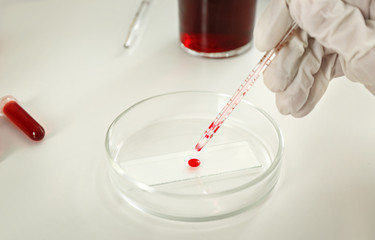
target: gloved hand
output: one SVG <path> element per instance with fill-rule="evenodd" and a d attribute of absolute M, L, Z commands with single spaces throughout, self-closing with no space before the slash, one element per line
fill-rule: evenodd
<path fill-rule="evenodd" d="M 270 50 L 276 45 L 295 21 L 300 27 L 296 34 L 279 53 L 264 73 L 264 81 L 267 87 L 276 94 L 276 103 L 279 110 L 282 114 L 290 114 L 296 117 L 301 117 L 311 112 L 314 107 L 323 95 L 331 79 L 344 75 L 350 80 L 364 84 L 368 90 L 375 94 L 375 0 L 271 0 L 269 4 L 257 23 L 254 32 L 255 46 L 262 51 Z"/>

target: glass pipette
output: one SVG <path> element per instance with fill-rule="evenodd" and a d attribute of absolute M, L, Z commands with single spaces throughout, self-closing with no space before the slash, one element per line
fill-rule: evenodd
<path fill-rule="evenodd" d="M 141 29 L 145 23 L 143 22 L 146 15 L 146 12 L 148 8 L 151 3 L 151 0 L 142 0 L 138 9 L 131 23 L 126 40 L 124 44 L 124 48 L 130 48 L 131 44 L 132 46 L 136 40 L 136 39 L 140 33 Z"/>
<path fill-rule="evenodd" d="M 210 125 L 201 138 L 195 147 L 198 152 L 204 147 L 217 131 L 228 117 L 236 106 L 237 106 L 249 89 L 270 64 L 277 54 L 285 44 L 290 38 L 297 27 L 297 23 L 293 23 L 293 24 L 278 44 L 272 49 L 267 52 L 261 59 L 249 75 L 221 111 Z"/>

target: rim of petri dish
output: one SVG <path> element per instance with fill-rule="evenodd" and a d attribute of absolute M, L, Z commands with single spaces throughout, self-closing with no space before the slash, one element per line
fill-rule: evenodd
<path fill-rule="evenodd" d="M 157 189 L 144 183 L 138 181 L 130 177 L 126 174 L 115 160 L 116 158 L 111 154 L 110 143 L 111 132 L 113 128 L 120 119 L 129 112 L 136 107 L 146 102 L 153 100 L 153 99 L 168 96 L 184 94 L 202 94 L 223 97 L 230 99 L 231 96 L 226 94 L 214 92 L 206 91 L 177 91 L 175 92 L 170 92 L 157 95 L 144 99 L 134 104 L 128 108 L 118 115 L 110 125 L 107 131 L 105 141 L 105 146 L 107 154 L 109 160 L 111 165 L 117 174 L 124 178 L 131 183 L 137 187 L 145 191 L 152 193 L 157 193 L 175 197 L 178 198 L 202 198 L 202 194 L 182 194 L 173 193 Z M 270 122 L 277 134 L 278 138 L 278 149 L 276 154 L 270 166 L 263 172 L 257 177 L 248 182 L 234 188 L 218 192 L 216 192 L 204 195 L 205 198 L 215 197 L 222 196 L 237 192 L 255 185 L 260 182 L 271 174 L 279 164 L 281 160 L 283 154 L 284 146 L 284 139 L 281 130 L 278 125 L 269 114 L 262 109 L 256 106 L 250 102 L 245 100 L 241 100 L 241 104 L 247 104 L 259 112 Z"/>

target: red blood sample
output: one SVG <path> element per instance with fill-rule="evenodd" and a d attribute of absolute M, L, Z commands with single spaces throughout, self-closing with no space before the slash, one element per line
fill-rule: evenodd
<path fill-rule="evenodd" d="M 33 119 L 17 102 L 12 100 L 12 101 L 7 102 L 4 106 L 2 110 L 9 120 L 25 133 L 28 137 L 35 141 L 39 141 L 43 139 L 45 135 L 45 132 L 42 126 Z"/>
<path fill-rule="evenodd" d="M 254 24 L 254 17 L 256 6 L 256 0 L 238 0 L 234 1 L 228 0 L 179 0 L 180 35 L 180 40 L 183 45 L 188 48 L 198 52 L 204 52 L 208 53 L 223 52 L 233 50 L 243 46 L 250 42 L 252 38 L 252 32 Z"/>
<path fill-rule="evenodd" d="M 190 167 L 198 167 L 200 164 L 200 160 L 195 158 L 193 158 L 189 160 L 188 163 Z"/>

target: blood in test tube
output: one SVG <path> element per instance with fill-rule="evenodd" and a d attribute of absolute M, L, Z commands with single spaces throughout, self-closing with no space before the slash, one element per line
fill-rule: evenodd
<path fill-rule="evenodd" d="M 43 139 L 45 135 L 45 132 L 42 126 L 27 113 L 17 102 L 13 97 L 5 97 L 6 99 L 1 110 L 8 119 L 21 130 L 31 139 L 35 141 L 39 141 Z"/>
<path fill-rule="evenodd" d="M 190 167 L 198 167 L 200 164 L 200 160 L 195 158 L 193 158 L 189 160 L 188 163 Z"/>

